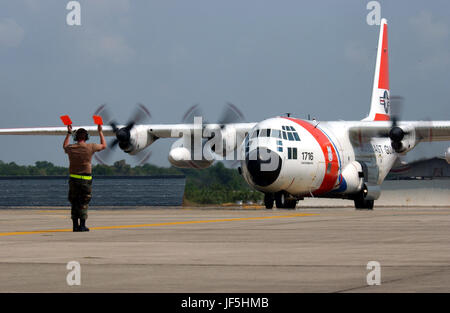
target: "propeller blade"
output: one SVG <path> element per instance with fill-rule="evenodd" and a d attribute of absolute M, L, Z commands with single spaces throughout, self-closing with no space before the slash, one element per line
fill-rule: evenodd
<path fill-rule="evenodd" d="M 112 128 L 113 132 L 116 134 L 119 129 L 118 130 L 117 124 L 113 121 L 112 121 L 109 123 Z"/>
<path fill-rule="evenodd" d="M 148 109 L 142 104 L 138 103 L 131 117 L 125 127 L 119 128 L 117 123 L 112 118 L 109 110 L 106 104 L 102 104 L 102 105 L 98 107 L 94 114 L 101 116 L 105 123 L 109 124 L 117 137 L 109 143 L 107 149 L 104 150 L 94 155 L 95 159 L 102 164 L 106 164 L 110 157 L 113 151 L 118 145 L 124 150 L 129 148 L 130 144 L 131 130 L 135 125 L 140 123 L 146 119 L 152 118 Z M 150 156 L 152 152 L 144 153 L 143 154 L 139 153 L 137 154 L 142 159 L 138 162 L 146 162 Z"/>
<path fill-rule="evenodd" d="M 94 158 L 98 163 L 103 165 L 107 165 L 107 164 L 98 154 L 97 152 L 95 155 L 94 153 Z"/>
<path fill-rule="evenodd" d="M 138 160 L 137 162 L 139 166 L 140 166 L 146 163 L 151 156 L 152 155 L 152 151 L 144 151 L 144 150 L 135 155 L 135 159 Z"/>
<path fill-rule="evenodd" d="M 144 120 L 152 118 L 151 117 L 151 115 L 148 109 L 141 103 L 137 103 L 136 107 L 132 115 L 128 121 L 127 126 L 127 128 L 131 129 L 134 125 L 142 123 Z"/>
<path fill-rule="evenodd" d="M 94 158 L 101 164 L 106 165 L 108 164 L 111 158 L 111 155 L 113 151 L 109 146 L 108 148 L 100 152 L 94 154 Z"/>
<path fill-rule="evenodd" d="M 222 128 L 227 124 L 232 123 L 236 123 L 241 122 L 245 120 L 244 116 L 240 110 L 233 104 L 228 102 L 225 106 L 222 112 L 222 114 L 220 118 L 218 123 L 220 124 Z"/>
<path fill-rule="evenodd" d="M 112 116 L 108 107 L 106 103 L 104 103 L 97 108 L 93 115 L 97 115 L 102 117 L 104 124 L 110 124 L 111 122 L 111 116 Z"/>
<path fill-rule="evenodd" d="M 390 110 L 392 125 L 392 127 L 396 127 L 400 118 L 402 114 L 404 99 L 402 96 L 395 96 L 395 95 L 390 97 Z"/>
<path fill-rule="evenodd" d="M 188 109 L 181 119 L 182 123 L 188 124 L 189 123 L 194 123 L 194 117 L 196 117 L 203 116 L 202 111 L 199 105 L 200 104 L 195 104 Z"/>
<path fill-rule="evenodd" d="M 115 139 L 109 143 L 108 147 L 112 149 L 114 149 L 117 145 L 119 142 L 119 141 L 117 138 Z"/>

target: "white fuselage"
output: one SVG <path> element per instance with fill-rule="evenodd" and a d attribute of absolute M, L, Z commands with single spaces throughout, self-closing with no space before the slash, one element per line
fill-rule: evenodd
<path fill-rule="evenodd" d="M 360 177 L 366 184 L 376 186 L 381 184 L 396 160 L 397 154 L 392 150 L 389 138 L 372 138 L 368 144 L 356 145 L 350 141 L 348 129 L 356 122 L 326 122 L 308 121 L 292 118 L 278 117 L 262 121 L 255 126 L 244 141 L 241 148 L 242 158 L 241 164 L 244 178 L 254 188 L 266 193 L 273 193 L 284 191 L 296 197 L 321 196 L 332 197 L 340 197 L 345 194 L 355 192 L 355 189 L 349 188 L 347 184 L 353 177 L 346 178 L 342 174 L 346 168 L 356 162 L 364 165 L 364 177 Z M 265 151 L 270 149 L 274 167 L 269 165 L 267 171 L 248 160 L 256 157 L 255 151 Z M 279 156 L 280 166 L 277 167 L 278 160 L 274 155 Z"/>

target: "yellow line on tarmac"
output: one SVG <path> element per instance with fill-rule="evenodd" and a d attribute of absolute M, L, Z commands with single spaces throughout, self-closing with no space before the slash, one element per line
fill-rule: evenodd
<path fill-rule="evenodd" d="M 121 229 L 132 228 L 155 227 L 162 226 L 183 225 L 194 224 L 211 223 L 224 222 L 235 221 L 258 220 L 286 218 L 312 216 L 319 214 L 303 213 L 298 214 L 294 214 L 271 216 L 254 217 L 238 218 L 232 218 L 209 220 L 188 221 L 174 222 L 170 222 L 147 224 L 125 225 L 110 226 L 90 227 L 91 230 L 98 230 Z M 61 232 L 72 232 L 72 229 L 55 229 L 51 230 L 24 231 L 20 232 L 10 232 L 0 233 L 0 237 L 1 236 L 26 235 L 31 234 L 54 233 Z"/>

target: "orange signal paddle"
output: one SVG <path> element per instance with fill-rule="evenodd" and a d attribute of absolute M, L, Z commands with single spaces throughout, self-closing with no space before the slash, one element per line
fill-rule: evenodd
<path fill-rule="evenodd" d="M 63 115 L 65 116 L 61 116 L 60 119 L 62 120 L 63 124 L 67 126 L 72 125 L 72 122 L 69 116 L 67 115 Z"/>
<path fill-rule="evenodd" d="M 94 114 L 93 119 L 95 124 L 98 125 L 103 125 L 103 121 L 101 116 L 95 115 Z"/>

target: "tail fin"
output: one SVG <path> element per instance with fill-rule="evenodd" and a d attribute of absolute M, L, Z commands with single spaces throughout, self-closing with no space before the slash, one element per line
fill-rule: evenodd
<path fill-rule="evenodd" d="M 378 46 L 376 64 L 374 78 L 370 112 L 368 117 L 363 120 L 377 121 L 390 120 L 390 100 L 389 77 L 388 44 L 388 27 L 386 18 L 381 20 Z"/>

